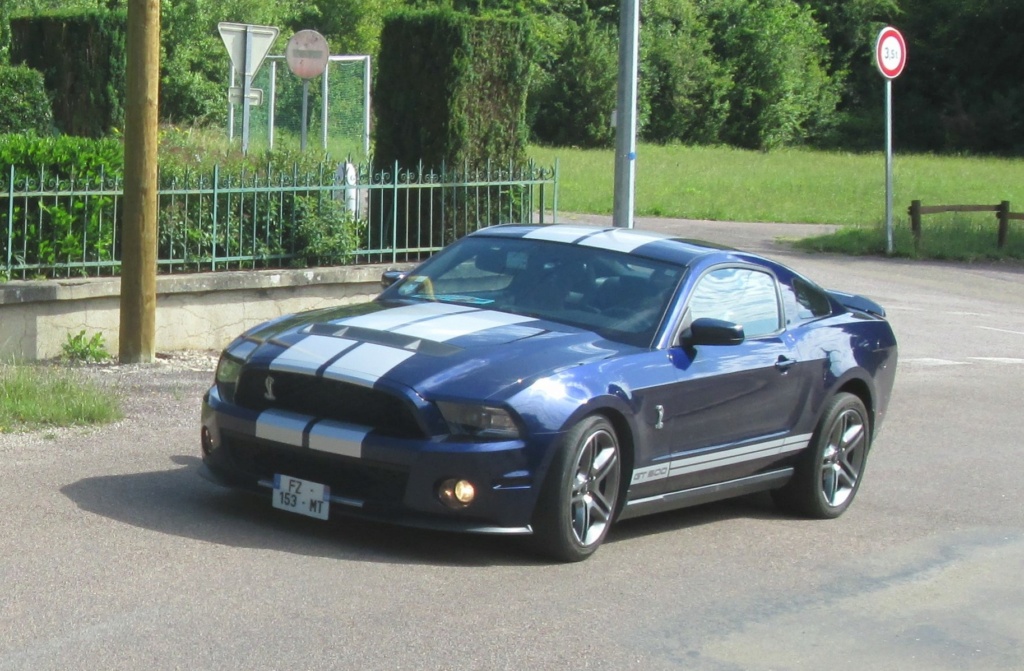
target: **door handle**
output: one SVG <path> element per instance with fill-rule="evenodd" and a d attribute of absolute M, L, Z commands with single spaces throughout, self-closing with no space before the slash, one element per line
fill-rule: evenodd
<path fill-rule="evenodd" d="M 781 372 L 786 373 L 791 368 L 799 362 L 797 360 L 788 358 L 784 356 L 780 356 L 774 366 Z"/>

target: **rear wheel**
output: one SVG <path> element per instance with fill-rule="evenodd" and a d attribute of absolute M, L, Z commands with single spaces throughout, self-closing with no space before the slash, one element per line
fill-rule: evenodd
<path fill-rule="evenodd" d="M 774 500 L 784 509 L 813 518 L 825 519 L 838 517 L 850 506 L 859 488 L 863 477 L 870 445 L 870 426 L 867 412 L 863 403 L 857 396 L 847 393 L 839 393 L 830 401 L 815 432 L 809 449 L 800 457 L 792 480 L 783 488 L 773 492 Z"/>
<path fill-rule="evenodd" d="M 542 490 L 534 517 L 535 540 L 541 551 L 562 561 L 579 561 L 593 554 L 606 536 L 613 520 L 619 495 L 621 475 L 621 457 L 619 444 L 614 429 L 607 419 L 599 416 L 591 416 L 581 421 L 570 430 L 552 465 Z"/>

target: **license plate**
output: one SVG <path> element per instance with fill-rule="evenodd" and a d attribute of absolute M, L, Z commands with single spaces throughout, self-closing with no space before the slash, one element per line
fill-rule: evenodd
<path fill-rule="evenodd" d="M 275 474 L 272 504 L 276 508 L 324 520 L 328 519 L 330 490 L 328 486 L 285 475 Z"/>

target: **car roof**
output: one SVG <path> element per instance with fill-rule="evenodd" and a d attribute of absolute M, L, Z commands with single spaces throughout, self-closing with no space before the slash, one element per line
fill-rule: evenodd
<path fill-rule="evenodd" d="M 632 254 L 688 267 L 699 259 L 706 257 L 728 258 L 763 261 L 755 256 L 710 243 L 684 239 L 656 232 L 622 228 L 613 228 L 579 225 L 563 225 L 559 224 L 525 225 L 510 224 L 485 228 L 474 232 L 472 236 L 519 238 L 590 247 Z"/>

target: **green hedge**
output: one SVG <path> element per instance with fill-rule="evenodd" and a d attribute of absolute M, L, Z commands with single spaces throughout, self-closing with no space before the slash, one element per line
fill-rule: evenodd
<path fill-rule="evenodd" d="M 27 133 L 50 134 L 53 124 L 53 115 L 50 101 L 40 72 L 24 66 L 9 66 L 0 64 L 0 133 Z"/>
<path fill-rule="evenodd" d="M 97 140 L 67 136 L 34 137 L 11 134 L 0 136 L 0 168 L 6 170 L 13 165 L 18 173 L 37 174 L 42 171 L 48 175 L 64 178 L 97 174 L 102 170 L 108 174 L 121 175 L 123 171 L 123 148 L 120 141 L 113 139 Z"/>
<path fill-rule="evenodd" d="M 47 89 L 53 97 L 53 113 L 55 125 L 63 133 L 86 137 L 101 137 L 123 127 L 124 114 L 123 97 L 125 78 L 125 47 L 126 13 L 122 11 L 95 10 L 87 12 L 57 13 L 11 19 L 11 62 L 25 64 L 43 73 Z"/>
<path fill-rule="evenodd" d="M 526 106 L 532 48 L 527 23 L 518 19 L 475 17 L 446 10 L 405 12 L 389 16 L 383 28 L 375 82 L 374 107 L 376 114 L 374 168 L 390 173 L 396 162 L 403 170 L 415 170 L 422 163 L 424 171 L 473 172 L 487 165 L 521 165 L 524 161 L 528 132 Z M 425 234 L 413 220 L 416 231 L 411 236 L 423 243 Z M 428 232 L 436 240 L 447 234 L 442 229 Z M 500 202 L 501 194 L 492 194 L 491 203 Z M 461 207 L 474 208 L 465 201 Z"/>
<path fill-rule="evenodd" d="M 401 13 L 390 17 L 383 28 L 381 54 L 378 58 L 374 98 L 376 116 L 375 135 L 376 165 L 387 167 L 397 160 L 403 167 L 414 167 L 421 159 L 428 167 L 478 165 L 487 160 L 520 162 L 525 155 L 527 135 L 525 107 L 530 67 L 530 44 L 526 24 L 518 20 L 479 18 L 447 11 Z"/>

